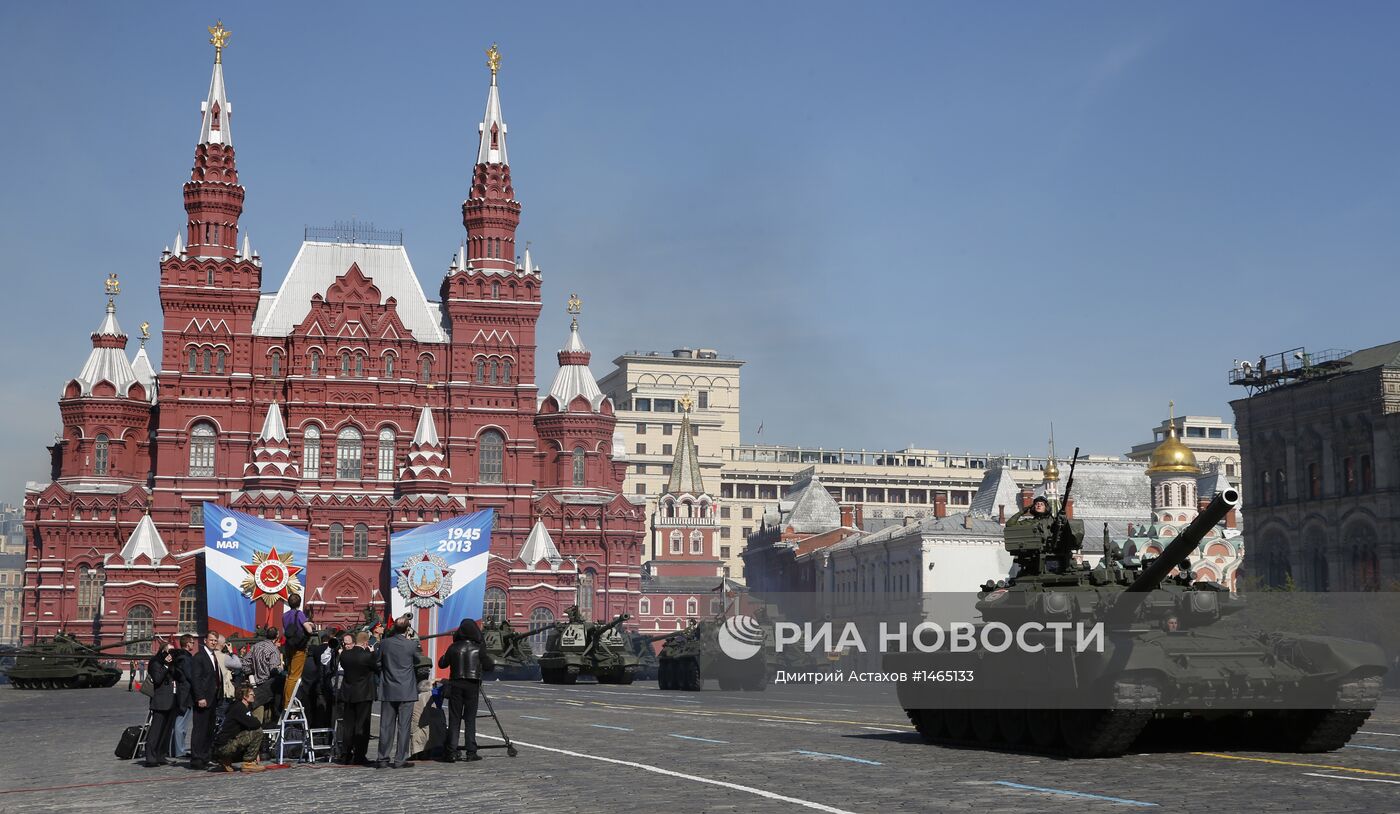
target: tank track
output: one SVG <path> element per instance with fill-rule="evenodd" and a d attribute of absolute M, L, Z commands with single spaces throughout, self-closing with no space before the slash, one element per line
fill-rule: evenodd
<path fill-rule="evenodd" d="M 1126 753 L 1152 720 L 1153 711 L 1160 699 L 1160 690 L 1151 683 L 1120 682 L 1114 686 L 1115 708 L 1110 709 L 972 710 L 944 710 L 906 709 L 907 716 L 925 742 L 987 749 L 1002 749 L 1089 758 L 1116 757 Z"/>
<path fill-rule="evenodd" d="M 1305 752 L 1327 752 L 1342 748 L 1369 718 L 1381 694 L 1381 677 L 1371 677 L 1342 684 L 1338 691 L 1338 705 L 1345 708 L 1328 710 L 1299 710 L 1286 715 L 1280 734 L 1290 751 Z"/>

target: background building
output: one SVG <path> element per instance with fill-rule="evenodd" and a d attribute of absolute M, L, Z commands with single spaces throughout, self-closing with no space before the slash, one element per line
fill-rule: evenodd
<path fill-rule="evenodd" d="M 279 291 L 262 292 L 262 261 L 238 229 L 246 190 L 239 184 L 222 63 L 216 56 L 189 179 L 183 186 L 184 226 L 160 258 L 159 285 L 164 325 L 148 355 L 146 336 L 132 359 L 115 311 L 121 284 L 109 274 L 107 307 L 85 366 L 65 385 L 59 405 L 64 431 L 52 447 L 52 481 L 28 485 L 25 498 L 26 551 L 23 635 L 28 639 L 99 619 L 128 638 L 194 628 L 202 617 L 196 579 L 204 537 L 202 504 L 211 501 L 305 530 L 310 536 L 306 605 L 322 623 L 353 622 L 367 609 L 386 611 L 388 541 L 391 533 L 486 508 L 496 516 L 486 594 L 488 614 L 537 624 L 577 602 L 602 615 L 636 611 L 643 537 L 642 506 L 621 494 L 624 462 L 614 456 L 615 411 L 589 371 L 590 355 L 578 332 L 579 299 L 569 300 L 574 321 L 553 382 L 543 394 L 536 385 L 535 335 L 544 277 L 528 253 L 518 261 L 515 247 L 521 207 L 512 183 L 494 57 L 474 169 L 461 211 L 465 239 L 441 277 L 438 300 L 427 299 L 400 237 L 351 226 L 309 231 Z M 544 530 L 550 545 L 526 546 L 532 529 Z M 531 551 L 553 551 L 531 562 Z"/>
<path fill-rule="evenodd" d="M 0 553 L 0 644 L 18 644 L 20 633 L 25 556 L 18 552 L 10 553 Z"/>
<path fill-rule="evenodd" d="M 1191 450 L 1202 472 L 1209 473 L 1218 468 L 1233 483 L 1238 483 L 1240 472 L 1240 444 L 1233 425 L 1216 416 L 1189 416 L 1171 417 L 1153 429 L 1153 438 L 1151 442 L 1134 445 L 1127 455 L 1128 460 L 1148 462 L 1154 451 L 1168 436 L 1170 428 L 1174 426 L 1178 440 Z"/>
<path fill-rule="evenodd" d="M 614 360 L 615 368 L 601 379 L 598 386 L 617 406 L 617 435 L 628 460 L 624 490 L 630 497 L 645 498 L 649 540 L 654 530 L 650 523 L 670 480 L 673 457 L 679 446 L 680 402 L 687 397 L 693 401 L 689 421 L 702 476 L 709 484 L 718 484 L 724 459 L 721 450 L 740 444 L 740 369 L 745 362 L 720 355 L 716 350 L 680 348 L 669 352 L 629 352 Z M 708 555 L 720 557 L 718 541 Z"/>
<path fill-rule="evenodd" d="M 23 508 L 4 503 L 0 508 L 0 554 L 11 553 L 24 553 L 24 547 Z"/>
<path fill-rule="evenodd" d="M 1392 588 L 1400 577 L 1400 341 L 1355 352 L 1327 351 L 1313 355 L 1302 348 L 1259 359 L 1259 365 L 1241 363 L 1231 375 L 1231 382 L 1245 388 L 1250 395 L 1232 402 L 1240 442 L 1248 516 L 1249 554 L 1245 575 L 1278 587 L 1289 581 L 1307 590 L 1372 591 Z"/>

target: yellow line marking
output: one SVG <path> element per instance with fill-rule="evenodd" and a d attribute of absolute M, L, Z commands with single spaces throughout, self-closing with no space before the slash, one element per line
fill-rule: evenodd
<path fill-rule="evenodd" d="M 1400 773 L 1355 768 L 1333 765 L 1291 761 L 1265 758 L 1251 757 L 1205 752 L 1192 752 L 1193 755 L 1211 757 L 1220 759 L 1262 763 L 1295 767 L 1315 768 L 1389 777 L 1400 777 Z"/>

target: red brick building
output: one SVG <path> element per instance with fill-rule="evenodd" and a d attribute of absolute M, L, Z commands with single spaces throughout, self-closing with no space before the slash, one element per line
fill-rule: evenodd
<path fill-rule="evenodd" d="M 211 501 L 309 531 L 308 605 L 322 622 L 352 621 L 367 607 L 384 612 L 389 534 L 488 507 L 496 510 L 486 612 L 524 622 L 553 618 L 577 600 L 599 616 L 637 611 L 644 509 L 621 494 L 623 453 L 614 456 L 614 405 L 598 391 L 575 319 L 553 383 L 543 394 L 535 384 L 536 329 L 544 277 L 527 252 L 517 261 L 516 233 L 521 211 L 513 186 L 494 65 L 472 180 L 462 211 L 466 237 L 441 279 L 436 302 L 427 298 L 398 236 L 310 229 L 279 290 L 263 292 L 263 262 L 239 227 L 246 192 L 239 182 L 221 60 L 216 57 L 190 176 L 182 190 L 187 223 L 160 258 L 158 282 L 164 322 L 157 346 L 126 358 L 127 337 L 116 321 L 116 276 L 107 281 L 109 300 L 86 364 L 58 401 L 64 429 L 51 448 L 52 482 L 30 485 L 25 496 L 27 551 L 23 627 L 25 639 L 97 624 L 106 637 L 195 628 L 199 614 L 203 501 Z M 531 530 L 538 525 L 554 549 L 552 568 L 520 559 Z"/>

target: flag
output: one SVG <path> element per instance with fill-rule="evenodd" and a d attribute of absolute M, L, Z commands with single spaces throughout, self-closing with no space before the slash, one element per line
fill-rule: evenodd
<path fill-rule="evenodd" d="M 203 508 L 205 539 L 204 555 L 206 606 L 211 627 L 223 632 L 252 635 L 258 624 L 259 605 L 271 617 L 275 605 L 286 602 L 291 595 L 305 595 L 309 535 L 305 532 L 205 501 Z"/>
<path fill-rule="evenodd" d="M 426 608 L 436 620 L 431 631 L 420 629 L 424 635 L 453 632 L 463 618 L 480 619 L 483 613 L 484 595 L 494 509 L 485 509 L 472 514 L 441 521 L 391 535 L 389 551 L 392 617 Z"/>

